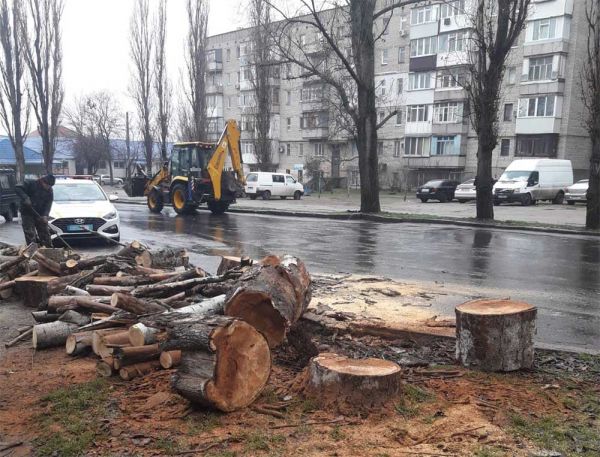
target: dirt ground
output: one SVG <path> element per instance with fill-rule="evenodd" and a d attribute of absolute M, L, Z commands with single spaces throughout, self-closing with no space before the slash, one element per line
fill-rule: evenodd
<path fill-rule="evenodd" d="M 333 351 L 355 357 L 378 356 L 398 362 L 403 368 L 403 390 L 378 410 L 360 411 L 342 402 L 322 408 L 317 399 L 305 398 L 297 386 L 303 370 L 303 359 L 290 346 L 276 350 L 270 383 L 254 406 L 228 415 L 195 408 L 169 388 L 170 371 L 160 371 L 125 383 L 118 378 L 96 379 L 94 357 L 68 358 L 60 348 L 35 353 L 27 342 L 0 352 L 0 456 L 157 456 L 176 455 L 221 456 L 479 456 L 600 456 L 600 358 L 544 351 L 537 351 L 535 370 L 526 373 L 488 374 L 461 368 L 453 363 L 454 342 L 443 335 L 454 330 L 443 322 L 436 328 L 426 307 L 412 306 L 428 302 L 427 293 L 399 284 L 384 284 L 379 280 L 341 281 L 328 279 L 317 284 L 312 314 L 336 320 L 341 326 L 325 328 L 312 322 L 302 324 L 321 351 Z M 376 317 L 347 298 L 363 293 L 378 294 L 377 303 L 387 310 L 386 299 L 411 303 L 410 312 L 415 328 L 427 322 L 443 334 L 420 341 L 408 336 L 393 340 L 357 335 L 342 328 L 359 317 Z M 18 305 L 0 302 L 0 330 L 5 341 L 14 336 L 16 327 L 30 322 L 29 311 Z M 272 416 L 256 411 L 255 406 L 268 405 L 280 412 Z M 394 307 L 392 315 L 378 319 L 399 318 Z M 6 444 L 23 443 L 2 451 Z"/>

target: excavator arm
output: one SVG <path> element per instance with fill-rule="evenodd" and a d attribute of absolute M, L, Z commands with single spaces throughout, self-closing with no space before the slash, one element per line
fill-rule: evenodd
<path fill-rule="evenodd" d="M 242 161 L 240 147 L 240 131 L 235 120 L 228 120 L 214 152 L 209 162 L 207 167 L 213 187 L 214 196 L 215 200 L 220 200 L 222 194 L 221 183 L 221 179 L 225 163 L 227 152 L 229 152 L 233 168 L 241 185 L 246 184 L 242 166 Z"/>
<path fill-rule="evenodd" d="M 165 162 L 162 166 L 160 170 L 146 183 L 144 194 L 146 196 L 156 187 L 160 185 L 164 181 L 170 181 L 169 170 L 169 162 Z"/>

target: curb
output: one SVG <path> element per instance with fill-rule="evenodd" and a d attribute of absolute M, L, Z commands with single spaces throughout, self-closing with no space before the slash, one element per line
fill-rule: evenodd
<path fill-rule="evenodd" d="M 436 218 L 402 217 L 398 217 L 375 214 L 368 214 L 357 212 L 340 213 L 326 212 L 314 212 L 279 210 L 269 210 L 245 208 L 230 208 L 227 212 L 235 214 L 248 214 L 287 217 L 310 218 L 337 220 L 362 220 L 380 223 L 393 224 L 405 223 L 420 224 L 449 225 L 465 227 L 532 232 L 541 233 L 600 237 L 600 231 L 595 231 L 583 229 L 580 230 L 571 228 L 556 228 L 539 226 L 521 225 L 508 225 L 500 223 L 490 223 L 471 221 Z M 117 204 L 129 204 L 146 206 L 146 202 L 129 200 L 122 200 L 114 202 Z"/>

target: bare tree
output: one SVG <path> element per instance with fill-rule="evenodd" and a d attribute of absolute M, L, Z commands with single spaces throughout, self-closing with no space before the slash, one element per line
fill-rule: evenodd
<path fill-rule="evenodd" d="M 589 31 L 587 42 L 587 58 L 582 67 L 580 75 L 582 94 L 582 101 L 587 113 L 585 124 L 590 136 L 592 147 L 590 159 L 589 181 L 586 199 L 587 203 L 586 227 L 590 229 L 600 229 L 600 0 L 587 0 L 586 9 L 586 21 Z"/>
<path fill-rule="evenodd" d="M 38 129 L 42 142 L 42 154 L 47 172 L 51 172 L 55 150 L 55 145 L 64 98 L 64 90 L 62 84 L 62 48 L 61 23 L 64 5 L 62 0 L 28 0 L 28 14 L 30 21 L 26 20 L 26 14 L 22 15 L 21 29 L 27 43 L 25 50 L 25 59 L 31 78 L 31 94 L 30 100 L 38 125 Z"/>
<path fill-rule="evenodd" d="M 67 109 L 65 113 L 67 121 L 75 134 L 71 141 L 71 147 L 75 157 L 77 173 L 84 174 L 86 169 L 88 174 L 95 174 L 99 167 L 100 162 L 105 159 L 105 145 L 99 133 L 93 118 L 89 96 L 84 96 L 74 100 L 73 104 Z"/>
<path fill-rule="evenodd" d="M 498 143 L 499 106 L 501 98 L 502 83 L 508 57 L 526 23 L 531 0 L 477 0 L 474 11 L 470 14 L 472 24 L 470 58 L 468 65 L 469 79 L 462 84 L 469 99 L 471 122 L 478 138 L 477 166 L 477 199 L 476 219 L 494 219 L 493 194 L 492 155 Z"/>
<path fill-rule="evenodd" d="M 251 0 L 249 7 L 249 16 L 251 28 L 250 38 L 251 56 L 250 62 L 252 74 L 251 82 L 254 95 L 253 117 L 254 133 L 254 153 L 259 170 L 268 171 L 272 169 L 273 156 L 271 136 L 272 93 L 274 88 L 271 83 L 271 78 L 279 68 L 273 60 L 273 48 L 271 24 L 271 8 L 266 0 Z"/>
<path fill-rule="evenodd" d="M 188 30 L 186 42 L 186 69 L 185 74 L 182 78 L 182 84 L 185 95 L 185 99 L 178 112 L 179 130 L 182 140 L 202 140 L 206 138 L 207 132 L 207 112 L 206 89 L 207 55 L 208 0 L 187 0 Z"/>
<path fill-rule="evenodd" d="M 312 0 L 299 0 L 302 8 L 292 15 L 277 7 L 272 0 L 268 2 L 283 18 L 275 29 L 274 33 L 280 58 L 298 68 L 300 73 L 291 77 L 317 78 L 330 87 L 346 117 L 352 125 L 345 128 L 353 133 L 358 153 L 361 184 L 361 212 L 380 212 L 377 142 L 377 131 L 398 113 L 396 109 L 387 112 L 383 119 L 378 119 L 375 78 L 375 45 L 389 25 L 389 19 L 396 9 L 419 2 L 415 0 L 395 1 L 380 9 L 376 9 L 377 0 L 330 0 L 323 2 Z M 297 33 L 299 26 L 317 35 L 321 46 L 317 53 L 311 48 L 312 43 L 302 42 L 303 33 Z"/>
<path fill-rule="evenodd" d="M 108 92 L 97 92 L 90 95 L 87 101 L 91 116 L 91 120 L 95 126 L 99 136 L 104 145 L 103 150 L 103 155 L 108 162 L 109 168 L 110 183 L 113 184 L 114 175 L 113 164 L 113 148 L 111 142 L 112 138 L 121 130 L 121 111 L 118 103 L 114 97 Z"/>
<path fill-rule="evenodd" d="M 143 139 L 147 173 L 151 175 L 154 144 L 153 145 L 152 126 L 153 121 L 152 114 L 153 109 L 152 102 L 152 82 L 153 78 L 152 63 L 152 54 L 153 44 L 150 27 L 148 0 L 136 0 L 130 24 L 130 53 L 133 63 L 133 71 L 131 87 L 132 96 L 136 104 L 139 126 Z"/>
<path fill-rule="evenodd" d="M 29 107 L 25 94 L 26 90 L 24 54 L 26 44 L 23 39 L 20 24 L 24 21 L 22 17 L 24 13 L 20 0 L 0 0 L 0 124 L 7 131 L 9 139 L 15 152 L 17 181 L 21 181 L 24 177 L 25 169 L 24 144 L 28 129 Z"/>
<path fill-rule="evenodd" d="M 154 38 L 155 42 L 155 75 L 154 82 L 157 104 L 157 118 L 156 122 L 158 135 L 160 140 L 160 145 L 161 157 L 163 161 L 168 161 L 167 144 L 169 134 L 172 106 L 171 102 L 172 96 L 172 88 L 167 74 L 165 50 L 166 38 L 167 15 L 166 8 L 166 0 L 161 0 L 159 6 Z"/>

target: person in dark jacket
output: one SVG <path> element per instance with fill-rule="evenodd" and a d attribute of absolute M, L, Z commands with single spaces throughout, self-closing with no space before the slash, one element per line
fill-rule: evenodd
<path fill-rule="evenodd" d="M 39 242 L 46 247 L 52 247 L 52 242 L 48 226 L 48 218 L 53 202 L 53 192 L 52 187 L 55 183 L 55 178 L 51 173 L 45 176 L 36 180 L 26 180 L 14 188 L 20 200 L 20 208 L 22 223 L 26 244 L 34 242 Z"/>

